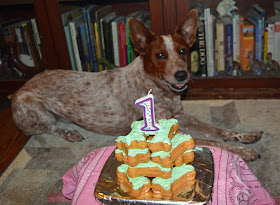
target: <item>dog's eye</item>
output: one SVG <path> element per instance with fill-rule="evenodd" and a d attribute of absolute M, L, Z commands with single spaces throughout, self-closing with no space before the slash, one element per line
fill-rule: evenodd
<path fill-rule="evenodd" d="M 158 53 L 156 54 L 157 58 L 161 59 L 165 59 L 167 57 L 165 55 L 161 53 Z"/>
<path fill-rule="evenodd" d="M 181 50 L 180 48 L 179 54 L 184 55 L 186 54 L 186 50 L 187 49 L 183 48 Z"/>

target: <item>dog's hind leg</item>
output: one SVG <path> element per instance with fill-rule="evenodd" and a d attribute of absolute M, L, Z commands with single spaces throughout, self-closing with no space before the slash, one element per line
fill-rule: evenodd
<path fill-rule="evenodd" d="M 185 114 L 182 114 L 175 117 L 179 120 L 180 129 L 181 131 L 192 134 L 195 137 L 204 137 L 219 138 L 225 140 L 237 141 L 245 144 L 252 143 L 259 141 L 261 139 L 262 133 L 257 131 L 245 133 L 236 132 L 225 129 L 220 128 L 214 125 L 211 125 L 203 122 L 195 118 Z"/>
<path fill-rule="evenodd" d="M 52 113 L 48 107 L 43 101 L 36 97 L 31 93 L 30 94 L 24 93 L 19 93 L 12 97 L 12 116 L 15 124 L 21 131 L 27 135 L 47 133 L 52 134 L 63 137 L 66 140 L 72 142 L 77 141 L 81 141 L 83 138 L 81 134 L 76 131 L 68 130 L 57 127 L 57 117 Z"/>

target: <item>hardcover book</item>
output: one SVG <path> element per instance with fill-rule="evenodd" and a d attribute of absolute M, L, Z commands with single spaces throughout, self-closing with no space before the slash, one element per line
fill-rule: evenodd
<path fill-rule="evenodd" d="M 248 70 L 249 68 L 248 66 L 249 62 L 249 52 L 254 52 L 254 25 L 244 25 L 243 30 L 243 38 L 242 42 L 243 46 L 242 54 L 241 59 L 242 57 L 242 66 L 244 71 Z"/>

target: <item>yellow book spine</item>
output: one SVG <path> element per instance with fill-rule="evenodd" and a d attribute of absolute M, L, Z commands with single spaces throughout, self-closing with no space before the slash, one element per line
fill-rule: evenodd
<path fill-rule="evenodd" d="M 99 36 L 98 27 L 97 23 L 95 21 L 94 26 L 95 30 L 96 44 L 97 58 L 98 60 L 101 59 L 101 53 L 100 40 Z M 104 70 L 102 68 L 102 64 L 101 66 L 98 62 L 98 66 L 99 70 L 100 71 Z"/>
<path fill-rule="evenodd" d="M 264 56 L 263 57 L 264 63 L 267 63 L 267 58 L 268 44 L 268 31 L 265 31 L 264 36 L 264 53 L 263 51 Z"/>

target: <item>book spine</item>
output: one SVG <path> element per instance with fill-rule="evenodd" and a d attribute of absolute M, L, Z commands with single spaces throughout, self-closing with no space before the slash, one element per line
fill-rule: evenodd
<path fill-rule="evenodd" d="M 239 62 L 240 61 L 239 56 L 239 15 L 234 15 L 233 18 L 233 60 L 237 62 Z"/>
<path fill-rule="evenodd" d="M 118 67 L 120 67 L 120 63 L 119 48 L 119 43 L 118 30 L 118 26 L 117 22 L 112 22 L 112 33 L 113 43 L 114 59 L 114 64 Z"/>
<path fill-rule="evenodd" d="M 64 26 L 64 30 L 66 38 L 66 41 L 67 45 L 70 58 L 72 70 L 77 70 L 76 62 L 75 58 L 75 54 L 74 53 L 72 41 L 71 36 L 70 29 L 69 25 L 65 25 L 67 26 Z"/>
<path fill-rule="evenodd" d="M 260 16 L 260 22 L 261 20 L 260 27 L 261 32 L 260 30 L 261 41 L 259 42 L 261 42 L 261 46 L 260 47 L 262 60 L 264 61 L 264 39 L 265 29 L 266 31 L 265 26 L 265 21 L 266 13 L 264 9 L 257 4 L 253 4 L 252 7 L 255 12 Z"/>
<path fill-rule="evenodd" d="M 280 62 L 280 42 L 279 44 L 280 40 L 280 22 L 275 22 L 274 26 L 275 38 L 274 44 L 275 46 L 274 51 L 275 51 L 273 55 L 274 56 L 274 60 L 278 62 L 279 64 Z"/>
<path fill-rule="evenodd" d="M 126 31 L 125 24 L 121 23 L 120 25 L 119 23 L 119 34 L 120 50 L 120 58 L 121 60 L 120 59 L 121 67 L 128 65 L 127 64 L 127 57 L 126 40 Z"/>
<path fill-rule="evenodd" d="M 264 47 L 263 54 L 264 64 L 267 64 L 267 57 L 268 43 L 268 31 L 266 30 L 264 34 Z"/>
<path fill-rule="evenodd" d="M 96 72 L 97 70 L 96 60 L 94 54 L 95 53 L 93 48 L 94 48 L 92 36 L 90 21 L 90 16 L 89 11 L 85 8 L 83 8 L 83 14 L 85 26 L 85 30 L 86 40 L 88 51 L 89 60 L 90 64 L 90 71 L 92 72 Z"/>
<path fill-rule="evenodd" d="M 256 34 L 257 34 L 257 59 L 261 61 L 262 63 L 263 61 L 263 44 L 262 29 L 262 24 L 261 20 L 259 20 L 257 26 Z"/>
<path fill-rule="evenodd" d="M 243 17 L 239 17 L 239 57 L 240 55 L 239 62 L 242 66 L 243 64 L 243 57 L 242 59 L 243 53 L 243 35 L 244 23 L 244 19 Z"/>
<path fill-rule="evenodd" d="M 96 60 L 101 59 L 102 55 L 101 57 L 101 49 L 100 40 L 100 36 L 98 26 L 98 25 L 95 21 L 94 26 L 95 30 L 96 42 L 96 44 L 97 58 L 98 59 Z M 98 67 L 99 71 L 102 71 L 103 70 L 103 66 L 102 65 L 98 63 Z"/>
<path fill-rule="evenodd" d="M 27 41 L 26 36 L 24 29 L 25 28 L 21 25 L 19 26 L 22 40 L 23 47 L 23 51 L 22 53 L 30 56 L 31 55 L 30 52 Z"/>
<path fill-rule="evenodd" d="M 198 32 L 198 43 L 199 61 L 199 68 L 202 77 L 206 77 L 207 75 L 207 59 L 206 46 L 205 31 L 204 20 L 200 19 L 199 21 Z"/>
<path fill-rule="evenodd" d="M 21 28 L 17 26 L 15 28 L 15 32 L 17 39 L 17 41 L 19 45 L 19 49 L 20 49 L 18 54 L 24 53 L 24 49 L 23 40 L 21 32 Z"/>
<path fill-rule="evenodd" d="M 41 50 L 40 46 L 41 42 L 40 35 L 38 28 L 37 21 L 34 17 L 32 20 L 31 18 L 32 27 L 35 41 L 36 45 L 36 48 L 38 52 L 40 59 L 42 58 Z"/>
<path fill-rule="evenodd" d="M 88 71 L 88 66 L 87 68 L 86 62 L 84 50 L 83 46 L 82 35 L 81 31 L 79 27 L 77 27 L 77 34 L 76 39 L 78 47 L 78 50 L 80 58 L 82 69 L 82 71 Z"/>
<path fill-rule="evenodd" d="M 252 25 L 244 25 L 243 34 L 243 44 L 242 59 L 242 66 L 245 71 L 250 69 L 249 65 L 249 60 L 248 56 L 249 52 L 255 53 L 254 52 L 254 41 L 255 43 L 254 34 L 254 26 Z"/>
<path fill-rule="evenodd" d="M 225 70 L 225 49 L 224 28 L 224 24 L 222 23 L 217 23 L 216 26 L 216 34 L 217 42 L 216 40 L 217 46 L 216 44 L 217 50 L 217 69 L 218 71 L 222 71 Z"/>
<path fill-rule="evenodd" d="M 112 35 L 112 33 L 110 21 L 106 22 L 106 21 L 103 22 L 104 26 L 103 24 L 104 33 L 104 37 L 105 53 L 105 57 L 108 62 L 113 63 L 114 56 L 113 55 L 112 37 L 111 39 Z M 108 69 L 107 66 L 106 68 Z"/>
<path fill-rule="evenodd" d="M 31 21 L 26 24 L 25 25 L 24 27 L 27 41 L 29 49 L 30 49 L 30 53 L 34 62 L 34 64 L 35 66 L 39 65 L 39 59 L 37 53 L 35 44 L 32 31 L 31 25 Z"/>
<path fill-rule="evenodd" d="M 226 59 L 228 59 L 230 56 L 233 56 L 233 25 L 231 24 L 226 24 L 225 27 L 225 51 Z M 226 66 L 227 68 L 229 64 L 228 60 L 226 62 Z"/>
<path fill-rule="evenodd" d="M 71 36 L 73 47 L 75 58 L 77 69 L 78 71 L 82 71 L 82 66 L 80 58 L 79 50 L 77 40 L 77 34 L 74 23 L 70 22 L 69 24 Z"/>
<path fill-rule="evenodd" d="M 128 23 L 130 18 L 128 18 L 126 22 L 127 22 L 126 25 L 126 32 L 127 48 L 127 58 L 128 64 L 132 62 L 134 58 L 134 53 L 132 43 L 130 36 L 130 32 L 129 23 Z"/>
<path fill-rule="evenodd" d="M 86 71 L 91 72 L 92 70 L 90 59 L 90 53 L 88 48 L 89 44 L 88 45 L 88 40 L 86 32 L 86 27 L 87 26 L 83 25 L 81 26 L 80 26 L 81 42 L 83 52 L 85 60 Z"/>
<path fill-rule="evenodd" d="M 215 73 L 214 66 L 214 54 L 213 29 L 213 17 L 212 17 L 210 12 L 210 8 L 206 8 L 204 11 L 205 21 L 205 25 L 206 41 L 207 59 L 207 71 L 208 77 L 213 77 Z"/>
<path fill-rule="evenodd" d="M 198 35 L 196 35 L 196 41 L 190 49 L 190 53 L 191 65 L 191 70 L 192 74 L 196 76 L 200 76 L 201 74 L 199 68 L 199 60 L 198 43 Z"/>
<path fill-rule="evenodd" d="M 267 28 L 268 32 L 267 47 L 267 52 L 272 52 L 270 53 L 275 54 L 275 47 L 274 43 L 275 39 L 274 24 L 268 24 Z"/>

